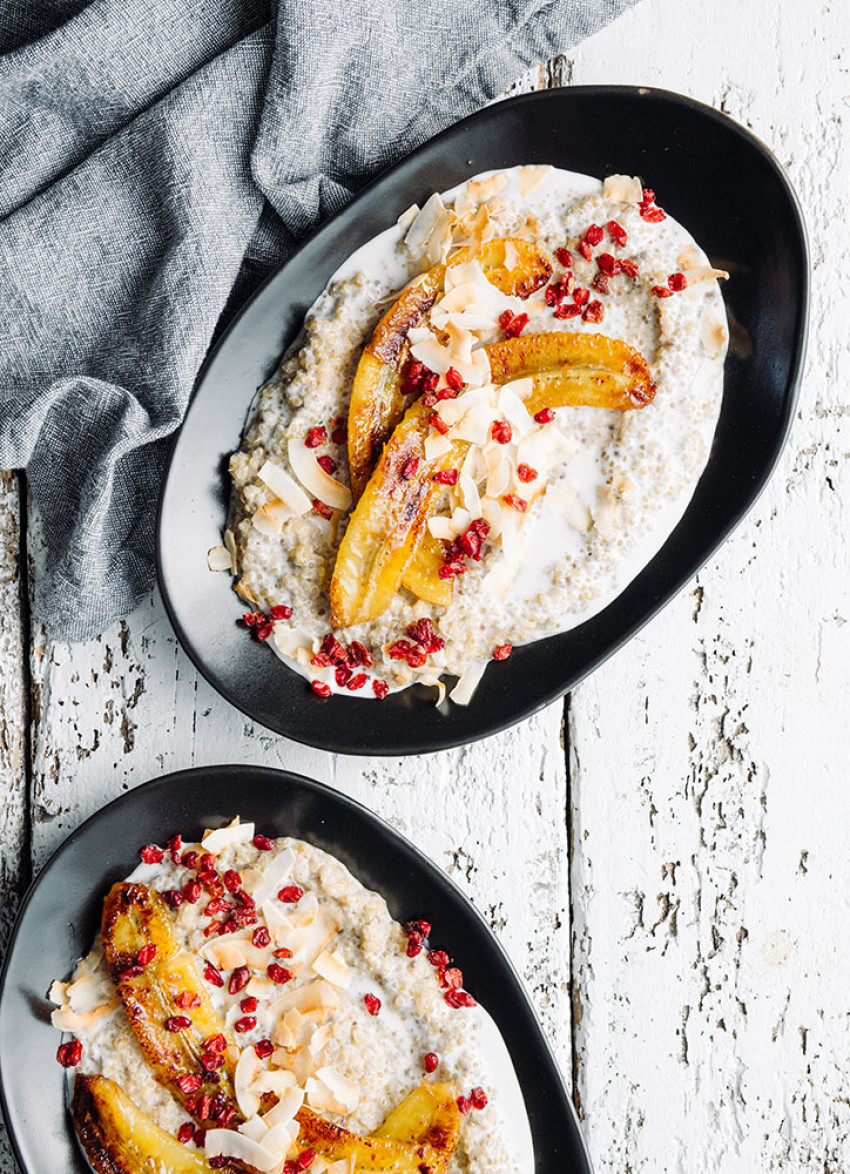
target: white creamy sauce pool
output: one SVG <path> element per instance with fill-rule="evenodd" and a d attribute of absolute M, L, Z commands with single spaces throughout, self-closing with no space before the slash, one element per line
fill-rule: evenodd
<path fill-rule="evenodd" d="M 622 471 L 636 470 L 644 479 L 644 499 L 617 505 L 615 524 L 604 550 L 589 547 L 584 533 L 566 518 L 559 496 L 548 492 L 533 504 L 525 521 L 525 556 L 520 570 L 497 607 L 512 633 L 504 638 L 517 645 L 576 627 L 606 607 L 652 559 L 683 515 L 707 460 L 720 406 L 726 341 L 726 314 L 716 280 L 659 301 L 660 326 L 648 320 L 657 300 L 640 293 L 604 298 L 605 320 L 592 326 L 575 319 L 528 326 L 532 330 L 583 330 L 625 340 L 647 356 L 659 389 L 655 400 L 641 411 L 615 413 L 593 408 L 556 408 L 556 426 L 573 435 L 572 450 L 550 479 L 549 489 L 562 489 L 591 519 L 594 532 L 602 531 L 604 495 Z M 537 189 L 519 198 L 520 167 L 505 170 L 509 184 L 498 194 L 540 219 L 542 242 L 556 241 L 559 227 L 587 203 L 586 224 L 616 216 L 619 209 L 601 201 L 601 180 L 553 168 Z M 395 224 L 353 253 L 337 271 L 307 317 L 325 321 L 339 309 L 328 290 L 363 275 L 381 291 L 399 290 L 411 279 L 410 259 L 399 246 L 405 232 Z M 629 234 L 650 258 L 664 257 L 667 273 L 676 271 L 682 250 L 691 250 L 693 266 L 709 265 L 688 231 L 669 216 L 659 223 L 642 224 L 632 207 Z M 463 646 L 463 623 L 475 615 L 475 608 L 456 593 L 451 607 L 434 621 L 441 635 Z M 295 671 L 312 680 L 318 676 L 333 692 L 344 693 L 330 672 L 322 673 L 278 648 L 273 638 L 268 644 Z M 616 441 L 598 440 L 601 419 L 628 417 L 606 427 L 620 432 Z M 562 564 L 573 569 L 562 572 L 560 606 L 554 606 L 552 588 Z M 449 206 L 466 188 L 464 183 L 441 194 Z M 702 343 L 707 325 L 716 331 L 713 349 Z M 648 348 L 657 340 L 660 377 Z M 564 591 L 564 574 L 575 589 L 572 597 Z M 495 170 L 472 178 L 477 181 L 496 174 Z M 475 653 L 485 662 L 491 649 Z M 453 612 L 461 616 L 453 632 Z M 368 687 L 355 695 L 373 696 Z M 610 238 L 596 252 L 612 247 Z M 390 679 L 390 689 L 405 687 Z"/>
<path fill-rule="evenodd" d="M 448 1008 L 435 970 L 423 953 L 412 959 L 405 955 L 406 936 L 390 917 L 382 898 L 364 889 L 335 858 L 301 841 L 279 840 L 276 851 L 257 853 L 249 842 L 223 848 L 215 862 L 220 874 L 232 867 L 251 877 L 251 870 L 264 869 L 274 890 L 294 882 L 318 898 L 319 915 L 340 926 L 330 948 L 345 960 L 350 985 L 340 989 L 341 1008 L 329 1014 L 330 1036 L 315 1064 L 331 1064 L 341 1076 L 360 1085 L 361 1101 L 349 1116 L 333 1117 L 347 1128 L 366 1135 L 424 1078 L 422 1059 L 426 1051 L 438 1052 L 440 1064 L 431 1081 L 454 1081 L 458 1094 L 468 1095 L 472 1087 L 485 1087 L 489 1104 L 462 1119 L 461 1142 L 449 1168 L 455 1174 L 533 1174 L 533 1144 L 523 1098 L 507 1048 L 492 1018 L 482 1006 Z M 167 1130 L 175 1134 L 188 1115 L 157 1083 L 140 1053 L 124 1011 L 119 1007 L 94 1025 L 74 1032 L 84 1042 L 80 1072 L 105 1074 L 123 1087 L 129 1096 Z M 240 1047 L 249 1050 L 257 1040 L 273 1038 L 278 1017 L 268 1010 L 275 998 L 317 980 L 309 961 L 298 965 L 296 949 L 293 981 L 265 995 L 248 985 L 235 996 L 227 991 L 228 970 L 222 967 L 225 986 L 204 985 L 228 1030 L 245 1014 L 238 1004 L 246 994 L 257 994 L 256 1028 L 234 1036 Z M 160 891 L 180 888 L 192 874 L 166 857 L 160 864 L 140 864 L 126 879 Z M 201 964 L 210 947 L 199 931 L 211 918 L 203 913 L 206 895 L 195 905 L 184 904 L 173 914 L 175 929 L 187 949 L 201 949 Z M 77 969 L 76 978 L 86 969 L 95 977 L 94 1003 L 104 1002 L 114 995 L 98 940 L 91 955 Z M 369 993 L 382 1000 L 378 1017 L 364 1012 L 364 996 Z M 433 947 L 439 949 L 439 926 L 433 927 Z M 293 909 L 273 898 L 284 915 Z M 68 1101 L 74 1082 L 69 1072 Z M 227 935 L 209 941 L 227 943 Z M 198 850 L 198 845 L 184 845 L 184 850 Z M 258 924 L 271 924 L 261 915 Z"/>

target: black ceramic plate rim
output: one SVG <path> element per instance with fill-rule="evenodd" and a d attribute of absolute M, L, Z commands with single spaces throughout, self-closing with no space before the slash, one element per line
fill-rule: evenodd
<path fill-rule="evenodd" d="M 501 100 L 452 124 L 379 173 L 341 209 L 307 236 L 288 260 L 268 277 L 236 314 L 199 370 L 183 422 L 171 440 L 157 509 L 156 532 L 156 560 L 158 581 L 166 612 L 183 648 L 202 676 L 238 710 L 283 736 L 333 753 L 395 755 L 421 754 L 454 748 L 507 729 L 537 713 L 568 693 L 624 646 L 664 608 L 711 559 L 753 508 L 771 477 L 787 441 L 796 406 L 807 343 L 810 263 L 807 235 L 799 199 L 774 154 L 756 135 L 716 109 L 687 96 L 659 88 L 638 86 L 579 86 L 540 91 Z M 663 99 L 695 111 L 743 141 L 767 163 L 784 192 L 795 219 L 805 266 L 796 298 L 801 309 L 793 340 L 793 356 L 787 382 L 788 392 L 776 417 L 778 424 L 777 441 L 768 460 L 760 468 L 741 507 L 728 516 L 711 547 L 682 565 L 678 573 L 667 578 L 667 587 L 634 622 L 623 627 L 598 656 L 578 672 L 565 673 L 562 684 L 536 693 L 530 703 L 517 696 L 517 706 L 508 719 L 493 721 L 484 732 L 468 736 L 435 723 L 432 737 L 406 740 L 403 746 L 386 742 L 368 731 L 368 742 L 335 737 L 329 715 L 320 740 L 286 728 L 284 722 L 272 726 L 243 703 L 241 695 L 211 668 L 186 632 L 169 591 L 164 562 L 163 516 L 170 472 L 183 430 L 204 396 L 198 395 L 207 373 L 235 329 L 263 292 L 327 227 L 346 214 L 403 163 L 408 163 L 498 107 L 563 101 L 565 96 Z M 343 705 L 352 703 L 346 698 L 331 697 L 321 704 Z M 534 643 L 539 647 L 561 638 L 556 635 Z M 246 416 L 254 393 L 245 402 Z M 612 604 L 629 588 L 622 588 Z"/>
<path fill-rule="evenodd" d="M 6 988 L 19 939 L 32 928 L 26 924 L 29 908 L 42 886 L 49 883 L 54 868 L 85 837 L 119 807 L 146 804 L 148 796 L 181 787 L 185 790 L 218 776 L 226 778 L 235 772 L 243 779 L 250 777 L 257 785 L 274 790 L 283 778 L 297 789 L 352 814 L 390 844 L 392 854 L 398 854 L 400 866 L 407 857 L 426 878 L 426 887 L 432 887 L 470 918 L 501 964 L 502 975 L 508 979 L 511 1015 L 532 1024 L 538 1048 L 542 1049 L 562 1102 L 554 1111 L 566 1111 L 572 1174 L 591 1174 L 591 1166 L 572 1101 L 562 1074 L 521 979 L 509 956 L 473 902 L 461 890 L 457 884 L 413 843 L 361 803 L 324 784 L 295 772 L 258 765 L 221 764 L 190 768 L 160 776 L 139 785 L 100 808 L 71 833 L 51 855 L 29 887 L 18 912 L 0 976 L 0 1041 L 6 1036 Z M 0 1106 L 16 1161 L 26 1174 L 42 1174 L 25 1160 L 25 1149 L 6 1092 L 14 1084 L 14 1074 L 5 1072 L 6 1058 L 0 1050 Z M 522 1089 L 526 1101 L 533 1090 L 536 1103 L 545 1093 L 544 1087 L 526 1088 Z M 490 1007 L 486 993 L 481 998 L 482 1005 L 498 1023 L 499 1011 Z M 174 829 L 165 829 L 152 842 L 164 843 Z M 289 834 L 284 828 L 268 828 L 279 836 Z M 136 864 L 129 853 L 126 876 Z M 241 811 L 245 819 L 253 819 L 250 810 Z M 535 1147 L 535 1170 L 541 1168 Z M 193 806 L 201 812 L 202 797 Z M 16 1023 L 16 1030 L 24 1029 L 24 1024 Z M 69 918 L 73 919 L 75 910 L 68 910 Z M 357 877 L 357 863 L 351 869 Z"/>

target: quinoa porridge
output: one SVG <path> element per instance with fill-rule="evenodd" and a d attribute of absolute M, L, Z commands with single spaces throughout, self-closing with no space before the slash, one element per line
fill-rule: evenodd
<path fill-rule="evenodd" d="M 425 1152 L 424 1164 L 392 1165 L 392 1170 L 446 1174 L 530 1174 L 534 1166 L 528 1122 L 511 1061 L 493 1021 L 464 989 L 462 971 L 430 940 L 432 928 L 420 920 L 403 927 L 391 919 L 384 898 L 364 888 L 338 860 L 304 841 L 255 837 L 253 824 L 235 822 L 210 834 L 200 843 L 144 847 L 141 865 L 106 897 L 103 932 L 68 982 L 52 984 L 53 1025 L 70 1035 L 57 1054 L 79 1085 L 96 1076 L 112 1082 L 150 1119 L 203 1164 L 226 1165 L 226 1157 L 268 1174 L 289 1174 L 309 1168 L 315 1174 L 346 1174 L 357 1169 L 355 1153 L 323 1148 L 321 1130 L 331 1121 L 359 1139 L 397 1136 L 379 1128 L 415 1089 L 444 1099 L 440 1112 L 455 1122 L 456 1138 L 441 1156 Z M 142 924 L 148 933 L 127 950 L 127 929 Z M 101 1169 L 81 1128 L 75 1099 L 74 1120 L 94 1168 Z M 169 1055 L 172 1041 L 187 1051 Z M 193 1050 L 193 1035 L 206 1038 Z M 396 1143 L 411 1149 L 413 1137 Z M 178 965 L 179 982 L 167 969 Z"/>
<path fill-rule="evenodd" d="M 575 626 L 608 604 L 656 553 L 683 513 L 709 455 L 720 403 L 728 327 L 716 271 L 686 230 L 664 212 L 637 179 L 618 175 L 598 180 L 548 167 L 520 167 L 480 176 L 408 210 L 393 227 L 352 255 L 311 308 L 301 336 L 256 398 L 240 450 L 229 461 L 234 493 L 224 546 L 210 552 L 210 567 L 233 573 L 237 592 L 250 607 L 243 621 L 323 696 L 333 692 L 379 697 L 415 682 L 435 685 L 442 700 L 444 675 L 459 677 L 450 697 L 466 704 L 488 663 L 509 657 L 511 648 Z"/>

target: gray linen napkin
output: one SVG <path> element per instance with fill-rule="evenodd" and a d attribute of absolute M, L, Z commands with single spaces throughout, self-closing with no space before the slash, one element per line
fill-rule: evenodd
<path fill-rule="evenodd" d="M 155 507 L 168 439 L 180 423 L 193 382 L 219 322 L 322 219 L 342 205 L 371 175 L 453 121 L 496 96 L 530 65 L 567 49 L 611 20 L 636 0 L 277 0 L 17 0 L 5 0 L 0 18 L 0 468 L 26 467 L 46 542 L 45 564 L 35 588 L 37 611 L 57 639 L 86 639 L 132 608 L 152 585 Z"/>

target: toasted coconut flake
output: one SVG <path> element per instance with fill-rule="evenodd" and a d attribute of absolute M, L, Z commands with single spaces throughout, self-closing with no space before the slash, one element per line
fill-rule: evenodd
<path fill-rule="evenodd" d="M 430 462 L 448 454 L 451 450 L 452 444 L 448 437 L 434 431 L 427 436 L 424 445 L 425 460 Z"/>
<path fill-rule="evenodd" d="M 500 537 L 502 526 L 502 511 L 497 501 L 486 497 L 481 500 L 481 507 L 482 515 L 488 523 L 490 527 L 489 537 L 494 540 Z"/>
<path fill-rule="evenodd" d="M 332 1038 L 332 1030 L 330 1024 L 326 1024 L 316 1028 L 308 1045 L 309 1049 L 314 1055 L 318 1055 Z"/>
<path fill-rule="evenodd" d="M 353 1112 L 357 1107 L 361 1098 L 360 1086 L 346 1077 L 332 1066 L 324 1066 L 317 1070 L 316 1075 L 319 1080 L 323 1081 L 337 1100 L 346 1106 L 346 1112 Z"/>
<path fill-rule="evenodd" d="M 465 532 L 469 527 L 473 519 L 471 513 L 466 509 L 458 506 L 453 512 L 451 518 L 451 524 L 453 532 L 453 536 L 456 537 Z"/>
<path fill-rule="evenodd" d="M 268 537 L 278 536 L 282 531 L 284 523 L 295 515 L 282 503 L 277 501 L 260 506 L 251 517 L 252 526 L 260 533 Z"/>
<path fill-rule="evenodd" d="M 51 985 L 48 995 L 48 999 L 56 1006 L 61 1006 L 67 1003 L 67 991 L 70 984 L 56 980 Z"/>
<path fill-rule="evenodd" d="M 615 174 L 605 178 L 603 182 L 603 199 L 624 203 L 640 203 L 643 197 L 642 183 L 639 177 L 633 177 L 625 175 Z"/>
<path fill-rule="evenodd" d="M 428 524 L 428 528 L 433 537 L 441 541 L 452 541 L 456 535 L 450 518 L 442 515 L 438 515 L 429 519 Z"/>
<path fill-rule="evenodd" d="M 433 332 L 428 324 L 411 328 L 408 332 L 407 337 L 411 346 L 419 342 L 421 342 L 433 337 Z"/>
<path fill-rule="evenodd" d="M 337 1009 L 340 1000 L 338 989 L 321 978 L 287 991 L 267 1009 L 272 1017 L 282 1016 L 288 1018 L 289 1012 L 295 1011 L 302 1016 L 317 1010 L 324 1011 Z"/>
<path fill-rule="evenodd" d="M 704 266 L 706 262 L 705 254 L 692 243 L 688 243 L 682 249 L 677 258 L 677 265 L 680 270 L 685 271 Z"/>
<path fill-rule="evenodd" d="M 446 210 L 439 193 L 433 193 L 412 220 L 404 238 L 404 244 L 413 256 L 418 256 L 424 253 L 430 236 L 444 221 Z"/>
<path fill-rule="evenodd" d="M 477 660 L 471 662 L 464 671 L 449 695 L 450 699 L 459 705 L 464 706 L 468 705 L 481 680 L 488 664 L 487 660 Z"/>
<path fill-rule="evenodd" d="M 510 390 L 512 394 L 522 401 L 526 400 L 532 393 L 534 389 L 534 381 L 532 377 L 526 377 L 511 381 L 502 385 L 502 390 Z"/>
<path fill-rule="evenodd" d="M 285 937 L 292 932 L 293 927 L 289 919 L 282 911 L 279 903 L 269 896 L 261 903 L 260 907 L 268 929 L 274 939 L 279 942 L 284 941 Z"/>
<path fill-rule="evenodd" d="M 274 896 L 280 888 L 284 879 L 290 875 L 295 859 L 294 854 L 290 848 L 286 848 L 280 852 L 268 863 L 263 871 L 263 881 L 253 893 L 255 904 L 260 907 Z"/>
<path fill-rule="evenodd" d="M 278 987 L 271 979 L 254 975 L 249 981 L 245 989 L 247 994 L 258 998 L 267 999 L 273 999 L 277 993 Z"/>
<path fill-rule="evenodd" d="M 103 1020 L 112 1014 L 120 1004 L 117 994 L 112 1001 L 84 1014 L 74 1012 L 69 1005 L 62 1006 L 51 1013 L 51 1024 L 60 1031 L 80 1034 L 90 1032 Z"/>
<path fill-rule="evenodd" d="M 293 1138 L 293 1132 L 290 1127 L 290 1122 L 282 1122 L 270 1128 L 262 1143 L 265 1150 L 274 1155 L 279 1165 L 283 1162 L 291 1146 Z"/>
<path fill-rule="evenodd" d="M 503 557 L 487 572 L 482 583 L 483 589 L 494 598 L 504 600 L 509 590 L 521 568 L 520 559 Z"/>
<path fill-rule="evenodd" d="M 296 1087 L 287 1087 L 277 1103 L 263 1115 L 263 1121 L 270 1129 L 288 1125 L 302 1105 L 304 1098 L 304 1094 L 302 1090 Z"/>
<path fill-rule="evenodd" d="M 244 1136 L 257 1143 L 261 1144 L 268 1132 L 267 1127 L 256 1112 L 237 1127 L 239 1132 Z"/>
<path fill-rule="evenodd" d="M 305 495 L 291 475 L 282 467 L 267 459 L 259 471 L 258 477 L 275 496 L 281 502 L 290 510 L 293 515 L 300 515 L 306 512 L 310 507 L 310 499 Z"/>
<path fill-rule="evenodd" d="M 521 195 L 526 197 L 536 190 L 546 180 L 553 170 L 552 165 L 528 165 L 520 168 L 518 176 L 518 188 Z"/>
<path fill-rule="evenodd" d="M 597 489 L 597 507 L 593 512 L 593 526 L 604 537 L 611 537 L 616 530 L 617 500 L 611 485 L 600 485 Z"/>
<path fill-rule="evenodd" d="M 262 1067 L 261 1063 L 252 1046 L 242 1048 L 234 1073 L 234 1090 L 239 1108 L 244 1117 L 249 1118 L 258 1113 L 260 1106 L 260 1097 L 248 1089 L 256 1078 Z"/>
<path fill-rule="evenodd" d="M 728 338 L 728 330 L 725 324 L 711 312 L 703 314 L 700 329 L 703 349 L 710 359 L 719 358 L 726 346 Z"/>
<path fill-rule="evenodd" d="M 405 232 L 410 228 L 420 211 L 418 203 L 413 203 L 398 217 L 397 222 L 398 226 Z"/>
<path fill-rule="evenodd" d="M 333 984 L 347 990 L 351 982 L 351 973 L 347 965 L 338 953 L 322 950 L 312 964 L 312 969 L 321 977 L 326 979 Z"/>
<path fill-rule="evenodd" d="M 300 648 L 309 649 L 311 645 L 311 639 L 305 631 L 280 621 L 275 623 L 272 635 L 275 645 L 281 653 L 295 658 Z"/>
<path fill-rule="evenodd" d="M 707 266 L 691 269 L 686 271 L 687 287 L 689 289 L 701 282 L 711 280 L 729 280 L 729 273 L 726 271 Z"/>
<path fill-rule="evenodd" d="M 237 816 L 228 826 L 206 833 L 201 842 L 201 847 L 207 852 L 214 854 L 219 854 L 227 848 L 250 842 L 253 838 L 255 831 L 255 826 L 253 822 L 241 823 Z"/>
<path fill-rule="evenodd" d="M 351 492 L 346 486 L 328 475 L 317 462 L 312 450 L 297 438 L 290 438 L 288 445 L 288 459 L 297 478 L 312 497 L 335 509 L 346 511 L 351 505 Z"/>
<path fill-rule="evenodd" d="M 474 340 L 471 332 L 450 322 L 445 329 L 449 339 L 448 350 L 449 356 L 453 363 L 457 363 L 462 366 L 472 362 L 472 347 Z"/>
<path fill-rule="evenodd" d="M 499 412 L 509 421 L 516 433 L 521 437 L 536 429 L 535 423 L 523 403 L 510 386 L 503 386 L 500 391 L 498 401 Z"/>
<path fill-rule="evenodd" d="M 205 1153 L 209 1156 L 224 1156 L 233 1158 L 266 1174 L 270 1174 L 278 1168 L 279 1160 L 276 1155 L 270 1153 L 262 1146 L 236 1130 L 224 1129 L 209 1129 L 205 1137 Z"/>
<path fill-rule="evenodd" d="M 296 1079 L 292 1071 L 282 1070 L 262 1070 L 257 1076 L 252 1086 L 252 1090 L 258 1094 L 267 1093 L 272 1093 L 280 1098 L 290 1089 L 297 1089 Z"/>
<path fill-rule="evenodd" d="M 465 192 L 470 199 L 479 203 L 488 199 L 504 189 L 508 183 L 508 176 L 503 172 L 497 172 L 481 180 L 470 179 L 465 186 Z"/>
<path fill-rule="evenodd" d="M 462 505 L 469 514 L 472 520 L 482 517 L 481 508 L 481 500 L 474 480 L 471 475 L 466 472 L 466 468 L 464 465 L 464 472 L 460 475 L 458 484 L 460 497 Z"/>
<path fill-rule="evenodd" d="M 453 439 L 463 440 L 480 447 L 484 446 L 487 442 L 493 418 L 493 411 L 488 403 L 480 403 L 467 412 L 451 434 Z"/>
<path fill-rule="evenodd" d="M 494 445 L 485 450 L 488 473 L 485 494 L 489 498 L 498 498 L 508 491 L 511 479 L 511 464 L 503 451 L 505 446 L 498 446 Z"/>
<path fill-rule="evenodd" d="M 591 524 L 591 518 L 590 511 L 570 486 L 562 482 L 557 485 L 548 489 L 546 493 L 546 504 L 556 513 L 561 516 L 575 529 L 582 532 L 588 531 Z"/>
<path fill-rule="evenodd" d="M 232 573 L 234 569 L 232 555 L 225 546 L 216 546 L 209 549 L 207 557 L 208 569 L 215 572 L 225 571 Z"/>
<path fill-rule="evenodd" d="M 239 596 L 246 602 L 250 604 L 256 605 L 258 601 L 249 588 L 241 581 L 234 585 L 234 589 Z"/>

